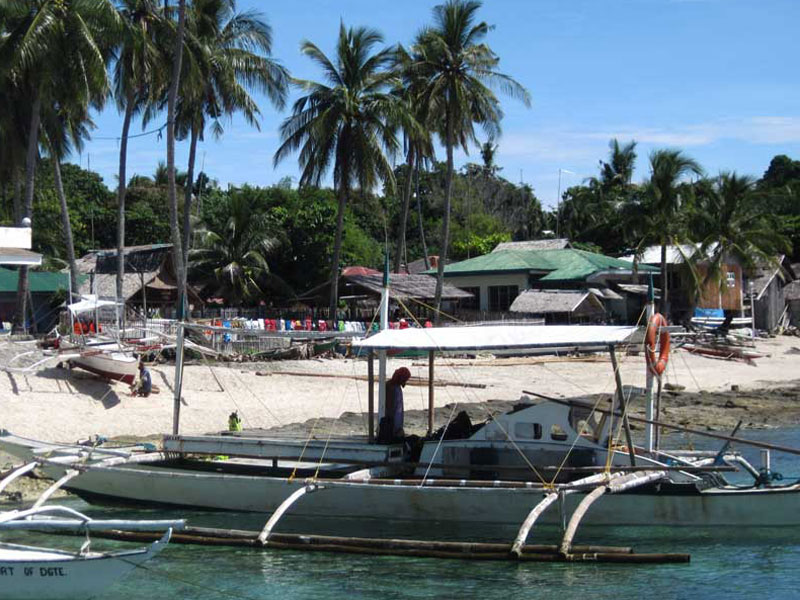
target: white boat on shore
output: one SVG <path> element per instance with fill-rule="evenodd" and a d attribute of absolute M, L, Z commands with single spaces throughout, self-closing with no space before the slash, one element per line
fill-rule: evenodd
<path fill-rule="evenodd" d="M 71 365 L 110 380 L 117 381 L 130 385 L 134 383 L 138 375 L 139 358 L 132 353 L 117 349 L 99 347 L 88 347 L 81 350 L 77 356 L 69 359 Z"/>

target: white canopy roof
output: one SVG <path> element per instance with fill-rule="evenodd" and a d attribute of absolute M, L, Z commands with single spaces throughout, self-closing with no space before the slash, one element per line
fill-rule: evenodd
<path fill-rule="evenodd" d="M 97 299 L 96 295 L 83 295 L 79 302 L 68 305 L 68 309 L 74 314 L 79 314 L 92 311 L 107 306 L 115 306 L 116 302 L 107 300 L 101 300 Z"/>
<path fill-rule="evenodd" d="M 396 330 L 385 330 L 371 337 L 353 342 L 353 346 L 366 349 L 379 350 L 426 350 L 447 351 L 540 348 L 573 348 L 577 347 L 617 345 L 624 342 L 636 331 L 636 327 L 626 326 L 555 326 L 536 326 L 502 325 L 498 326 L 415 328 Z"/>

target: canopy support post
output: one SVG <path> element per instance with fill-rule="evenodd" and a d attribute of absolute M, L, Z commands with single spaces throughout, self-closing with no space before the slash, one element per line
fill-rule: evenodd
<path fill-rule="evenodd" d="M 616 393 L 620 409 L 622 413 L 623 426 L 629 453 L 630 461 L 631 466 L 636 466 L 635 454 L 626 404 L 618 362 L 616 356 L 614 345 L 609 345 L 609 352 L 616 383 Z"/>
<path fill-rule="evenodd" d="M 428 425 L 427 434 L 430 435 L 433 433 L 434 423 L 434 351 L 430 350 L 428 354 Z"/>
<path fill-rule="evenodd" d="M 368 443 L 374 443 L 375 437 L 374 402 L 374 353 L 371 349 L 368 354 L 368 426 Z"/>

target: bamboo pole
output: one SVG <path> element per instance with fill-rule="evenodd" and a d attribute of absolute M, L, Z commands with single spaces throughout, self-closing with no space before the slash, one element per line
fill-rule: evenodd
<path fill-rule="evenodd" d="M 637 554 L 629 547 L 582 545 L 573 545 L 571 554 L 566 556 L 559 554 L 557 545 L 525 545 L 519 557 L 510 552 L 511 545 L 506 543 L 484 543 L 341 537 L 282 533 L 273 533 L 266 547 L 257 542 L 258 532 L 187 527 L 185 531 L 173 533 L 172 543 L 197 545 L 247 547 L 255 549 L 298 550 L 370 555 L 385 555 L 436 558 L 507 561 L 546 562 L 634 563 L 645 564 L 690 562 L 689 554 L 673 554 L 659 553 Z M 141 542 L 156 541 L 158 533 L 122 531 L 94 532 L 92 537 Z"/>
<path fill-rule="evenodd" d="M 623 426 L 629 453 L 630 461 L 631 466 L 636 466 L 635 453 L 631 432 L 622 382 L 614 346 L 610 344 L 609 352 L 616 383 L 616 393 L 619 405 L 622 411 Z"/>
<path fill-rule="evenodd" d="M 301 371 L 283 370 L 267 372 L 259 371 L 255 374 L 260 376 L 277 375 L 303 377 L 322 378 L 331 378 L 346 379 L 360 381 L 368 381 L 369 376 L 340 374 L 332 373 L 317 373 Z M 486 384 L 461 382 L 441 381 L 435 381 L 435 385 L 442 386 L 461 387 L 483 389 L 487 388 Z M 412 377 L 408 380 L 407 385 L 417 386 L 421 387 L 430 385 L 429 380 L 424 378 Z"/>

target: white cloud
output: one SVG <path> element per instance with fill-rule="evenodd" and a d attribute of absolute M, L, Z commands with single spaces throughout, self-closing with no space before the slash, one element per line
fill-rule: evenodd
<path fill-rule="evenodd" d="M 547 162 L 582 161 L 594 159 L 604 154 L 598 154 L 598 143 L 606 144 L 610 139 L 633 140 L 643 144 L 673 147 L 695 147 L 708 145 L 721 140 L 730 140 L 759 145 L 800 143 L 800 117 L 788 116 L 758 116 L 739 119 L 722 119 L 717 121 L 695 124 L 687 124 L 670 127 L 646 127 L 629 125 L 599 130 L 559 129 L 547 129 L 528 134 L 514 133 L 504 136 L 500 141 L 500 152 L 507 156 Z"/>

